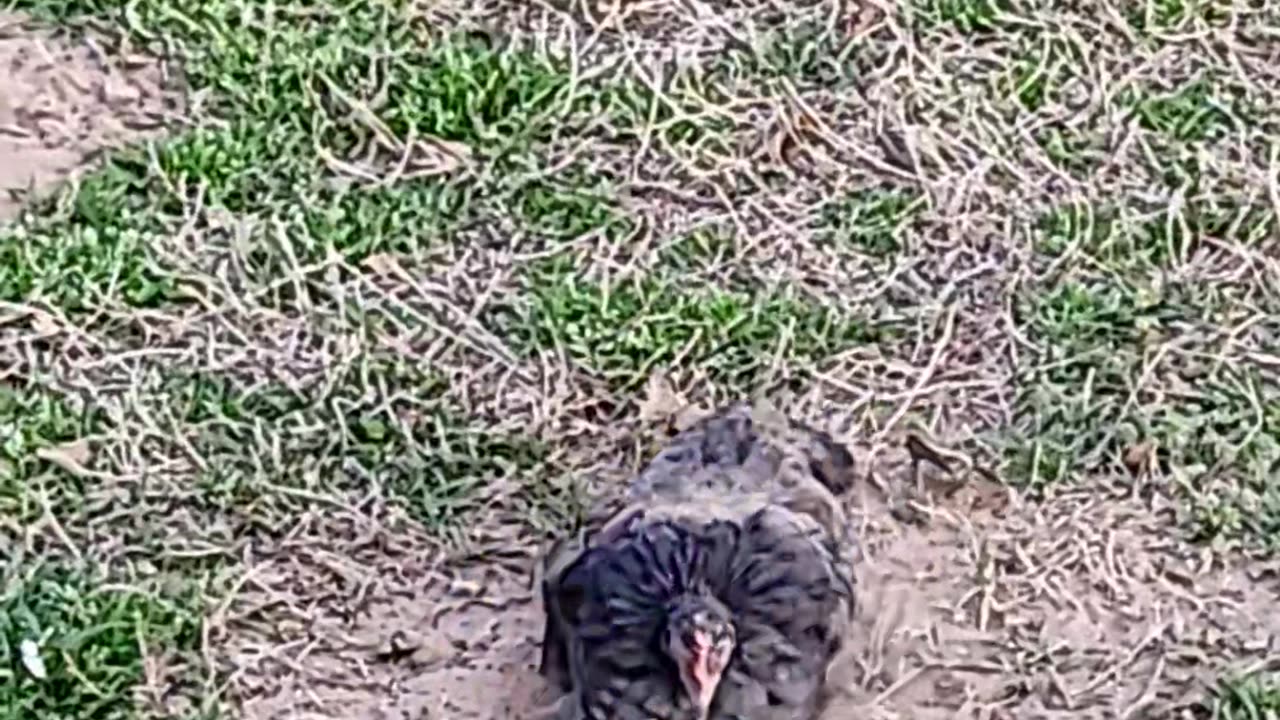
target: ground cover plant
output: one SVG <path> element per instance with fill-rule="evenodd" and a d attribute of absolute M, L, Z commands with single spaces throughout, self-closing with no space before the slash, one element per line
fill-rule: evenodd
<path fill-rule="evenodd" d="M 58 186 L 0 207 L 0 334 L 0 718 L 345 717 L 454 701 L 455 716 L 517 717 L 457 691 L 488 676 L 428 642 L 394 635 L 423 606 L 513 614 L 528 597 L 484 598 L 541 540 L 571 527 L 658 443 L 674 409 L 767 392 L 859 447 L 871 486 L 901 494 L 903 433 L 921 427 L 960 450 L 1021 502 L 1006 514 L 948 509 L 941 497 L 915 497 L 935 541 L 903 550 L 898 518 L 861 503 L 869 557 L 912 556 L 913 592 L 953 609 L 946 622 L 1005 633 L 982 650 L 995 686 L 971 679 L 942 649 L 863 661 L 850 702 L 881 717 L 931 717 L 926 709 L 1105 710 L 1123 716 L 1268 718 L 1280 715 L 1275 553 L 1280 549 L 1280 146 L 1280 66 L 1272 60 L 1278 9 L 1259 3 L 946 1 L 677 3 L 154 0 L 10 0 L 0 46 L 17 82 L 69 46 L 100 60 L 103 74 L 32 94 L 21 112 L 0 104 L 0 132 L 31 157 L 46 150 L 103 96 L 138 105 L 130 68 L 164 62 L 148 92 L 171 99 L 160 134 L 103 147 Z M 1062 606 L 1104 613 L 1095 635 L 1050 638 Z M 906 693 L 912 665 L 965 678 Z M 1135 603 L 1158 628 L 1149 637 L 1115 630 Z M 866 648 L 887 633 L 868 610 Z"/>

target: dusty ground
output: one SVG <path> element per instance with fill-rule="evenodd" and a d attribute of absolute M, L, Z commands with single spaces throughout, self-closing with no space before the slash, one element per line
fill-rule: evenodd
<path fill-rule="evenodd" d="M 823 718 L 830 720 L 962 718 L 1197 718 L 1203 698 L 1224 672 L 1271 669 L 1280 661 L 1280 620 L 1275 567 L 1221 560 L 1171 537 L 1160 511 L 1140 501 L 1084 489 L 1033 504 L 975 474 L 938 501 L 908 494 L 907 454 L 888 450 L 873 478 L 852 491 L 848 504 L 859 527 L 859 614 L 847 653 L 832 670 L 833 702 Z M 229 621 L 236 687 L 246 695 L 245 717 L 257 720 L 293 718 L 522 718 L 554 697 L 535 672 L 541 627 L 537 602 L 528 585 L 535 544 L 499 530 L 473 550 L 480 557 L 503 553 L 501 562 L 472 559 L 442 560 L 425 545 L 394 545 L 378 529 L 343 526 L 335 533 L 351 540 L 326 552 L 298 548 L 261 558 L 241 600 L 248 608 L 287 602 L 285 626 L 265 627 L 246 618 Z M 915 502 L 911 519 L 892 511 L 881 486 Z"/>
<path fill-rule="evenodd" d="M 158 136 L 175 111 L 180 96 L 164 88 L 173 86 L 164 76 L 162 64 L 145 55 L 113 56 L 90 38 L 54 37 L 48 29 L 34 27 L 24 15 L 0 13 L 0 111 L 0 221 L 11 219 L 33 192 L 38 195 L 51 189 L 77 171 L 91 165 L 104 150 Z"/>
<path fill-rule="evenodd" d="M 180 120 L 161 66 L 128 48 L 113 56 L 86 33 L 55 34 L 0 18 L 0 220 L 15 218 L 28 188 L 45 190 L 93 165 L 104 149 L 170 132 L 115 180 L 99 180 L 106 207 L 25 218 L 0 242 L 29 241 L 0 272 L 0 391 L 0 450 L 0 544 L 23 573 L 49 558 L 68 567 L 103 566 L 105 580 L 73 586 L 123 595 L 145 585 L 163 611 L 188 581 L 198 599 L 158 620 L 198 632 L 115 637 L 128 662 L 52 667 L 69 704 L 123 675 L 110 716 L 188 717 L 194 702 L 244 720 L 523 718 L 550 698 L 534 672 L 541 629 L 528 571 L 543 541 L 594 499 L 608 499 L 649 452 L 663 408 L 636 388 L 655 365 L 701 404 L 764 386 L 797 390 L 795 412 L 852 444 L 867 472 L 847 502 L 858 523 L 859 622 L 834 677 L 830 718 L 1201 718 L 1201 703 L 1225 677 L 1280 671 L 1280 567 L 1267 551 L 1280 515 L 1270 468 L 1277 468 L 1280 283 L 1276 229 L 1280 160 L 1273 146 L 1280 51 L 1266 31 L 1273 8 L 1235 7 L 1229 19 L 1148 3 L 1141 23 L 1103 1 L 988 18 L 989 3 L 638 3 L 615 7 L 478 3 L 355 3 L 342 13 L 296 4 L 220 4 L 206 18 L 182 3 L 138 2 L 130 19 L 188 49 L 216 114 Z M 933 429 L 984 462 L 1001 456 L 996 477 L 962 472 L 957 490 L 933 476 L 915 488 L 903 442 L 908 420 Z M 572 60 L 573 72 L 458 45 L 407 57 L 456 22 Z M 48 647 L 116 617 L 64 599 L 24 631 Z M 841 346 L 799 306 L 843 312 L 877 331 Z M 751 312 L 777 286 L 802 287 L 774 327 Z M 57 717 L 49 685 L 27 682 L 16 697 Z M 559 252 L 581 282 L 530 270 Z M 511 436 L 550 448 L 531 462 L 503 443 Z M 534 331 L 502 322 L 511 306 L 528 309 Z M 479 198 L 459 210 L 440 198 L 461 186 Z M 616 70 L 625 89 L 598 90 L 589 83 Z M 1219 98 L 1191 80 L 1201 71 L 1221 82 Z M 909 21 L 918 7 L 967 16 Z M 611 340 L 620 324 L 634 330 L 630 347 Z"/>

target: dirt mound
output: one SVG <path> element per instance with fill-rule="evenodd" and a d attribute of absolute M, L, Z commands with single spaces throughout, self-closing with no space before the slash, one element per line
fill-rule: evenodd
<path fill-rule="evenodd" d="M 0 222 L 15 217 L 31 192 L 41 193 L 92 161 L 100 151 L 158 134 L 179 103 L 177 94 L 169 91 L 163 66 L 156 59 L 141 55 L 112 56 L 90 37 L 75 39 L 56 37 L 34 26 L 21 15 L 0 13 L 0 66 L 7 70 L 0 80 Z"/>
<path fill-rule="evenodd" d="M 942 502 L 916 502 L 917 518 L 903 520 L 871 483 L 857 489 L 850 505 L 859 527 L 859 615 L 847 653 L 832 671 L 833 698 L 824 720 L 876 718 L 1168 717 L 1195 704 L 1223 670 L 1256 664 L 1280 649 L 1274 592 L 1233 567 L 1203 567 L 1200 554 L 1168 536 L 1168 521 L 1136 500 L 1090 491 L 1065 494 L 1039 505 L 1022 503 L 1001 487 L 975 479 Z M 511 526 L 480 534 L 468 557 L 448 559 L 426 541 L 390 532 L 354 518 L 320 531 L 314 517 L 271 552 L 258 558 L 227 622 L 234 693 L 249 720 L 296 718 L 526 718 L 554 698 L 536 673 L 542 619 L 528 576 L 537 544 L 517 539 Z M 902 458 L 887 465 L 901 476 Z"/>

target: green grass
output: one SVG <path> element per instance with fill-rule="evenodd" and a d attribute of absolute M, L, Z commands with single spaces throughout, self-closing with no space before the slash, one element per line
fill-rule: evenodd
<path fill-rule="evenodd" d="M 39 456 L 42 450 L 47 450 L 88 438 L 103 430 L 106 422 L 101 410 L 90 405 L 77 410 L 61 395 L 34 384 L 18 385 L 0 384 L 0 515 L 23 523 L 33 521 L 44 513 L 46 505 L 63 517 L 80 510 L 83 504 L 84 482 Z M 44 502 L 37 502 L 32 495 L 33 491 L 40 493 Z"/>
<path fill-rule="evenodd" d="M 1157 31 L 1171 31 L 1181 29 L 1199 21 L 1213 26 L 1225 22 L 1227 14 L 1218 3 L 1208 0 L 1144 0 L 1129 4 L 1125 8 L 1125 14 L 1128 21 L 1135 29 L 1146 32 Z"/>
<path fill-rule="evenodd" d="M 1033 134 L 1035 140 L 1056 167 L 1078 178 L 1084 178 L 1103 161 L 1105 153 L 1105 140 L 1088 132 L 1057 124 L 1048 124 L 1037 129 Z"/>
<path fill-rule="evenodd" d="M 201 637 L 203 598 L 194 583 L 217 565 L 164 557 L 173 540 L 143 505 L 105 500 L 96 480 L 64 468 L 42 453 L 52 451 L 90 468 L 111 424 L 100 407 L 35 384 L 0 385 L 0 540 L 9 552 L 0 572 L 0 718 L 52 719 L 69 717 L 110 720 L 138 717 L 134 691 L 144 679 L 143 660 L 147 652 L 154 661 L 162 654 L 203 676 L 208 669 L 195 653 Z M 130 559 L 108 558 L 115 568 L 86 559 L 104 555 L 85 541 L 96 537 L 98 514 L 115 514 L 110 533 L 115 541 L 129 544 Z M 37 679 L 19 658 L 24 639 L 37 643 L 49 676 Z M 207 713 L 216 708 L 218 698 L 210 696 L 206 707 L 191 709 Z M 49 533 L 49 522 L 57 522 L 58 536 Z M 152 568 L 151 572 L 134 572 L 141 565 Z M 24 545 L 34 553 L 24 558 Z M 134 494 L 133 503 L 147 502 Z M 166 536 L 157 543 L 156 532 Z"/>
<path fill-rule="evenodd" d="M 227 212 L 267 234 L 275 222 L 294 222 L 301 208 L 309 232 L 294 236 L 293 258 L 314 263 L 334 251 L 353 261 L 383 251 L 416 252 L 448 238 L 468 219 L 475 193 L 438 176 L 373 186 L 323 158 L 358 164 L 377 178 L 394 177 L 407 144 L 435 139 L 460 143 L 482 161 L 500 163 L 517 158 L 535 158 L 532 145 L 555 132 L 560 97 L 568 88 L 569 75 L 550 61 L 466 35 L 424 36 L 392 20 L 399 4 L 352 1 L 333 8 L 334 15 L 304 12 L 302 4 L 275 5 L 273 14 L 230 2 L 185 7 L 143 3 L 134 9 L 140 38 L 159 31 L 183 52 L 192 85 L 211 92 L 215 110 L 226 122 L 197 128 L 158 143 L 152 152 L 140 147 L 113 154 L 107 165 L 59 201 L 47 201 L 26 222 L 0 230 L 0 300 L 40 299 L 74 313 L 107 304 L 149 308 L 181 298 L 179 273 L 165 264 L 157 249 L 185 223 L 184 212 L 198 199 L 203 207 Z M 270 236 L 256 240 L 251 263 L 275 279 L 289 258 Z M 116 5 L 37 4 L 46 17 L 81 11 L 115 17 Z M 553 192 L 550 200 L 533 195 L 521 201 L 533 214 L 574 213 L 544 207 L 562 199 Z M 490 183 L 478 189 L 492 195 L 507 192 Z M 373 47 L 388 48 L 380 60 L 370 55 Z M 367 86 L 371 76 L 381 77 L 378 88 Z"/>
<path fill-rule="evenodd" d="M 1020 380 L 1014 427 L 1027 422 L 1027 431 L 1018 434 L 1020 441 L 1015 447 L 1010 476 L 1032 487 L 1079 479 L 1078 475 L 1112 459 L 1119 440 L 1100 445 L 1122 415 L 1131 380 L 1141 365 L 1142 328 L 1158 322 L 1162 313 L 1172 310 L 1155 298 L 1140 303 L 1135 288 L 1103 283 L 1068 282 L 1040 291 L 1023 306 L 1023 320 L 1031 339 L 1046 350 Z"/>
<path fill-rule="evenodd" d="M 823 87 L 842 87 L 856 80 L 856 72 L 861 48 L 829 29 L 824 22 L 809 20 L 786 25 L 765 36 L 750 58 L 745 61 L 727 57 L 721 71 L 739 75 L 740 79 L 755 83 L 765 80 L 783 79 L 803 84 L 810 83 Z"/>
<path fill-rule="evenodd" d="M 1147 282 L 1161 268 L 1186 259 L 1193 250 L 1203 246 L 1206 241 L 1228 242 L 1246 247 L 1256 246 L 1270 236 L 1276 225 L 1273 210 L 1257 204 L 1235 204 L 1224 198 L 1203 196 L 1191 199 L 1170 216 L 1167 205 L 1139 215 L 1134 204 L 1095 207 L 1086 203 L 1066 203 L 1042 215 L 1037 223 L 1035 248 L 1046 258 L 1058 258 L 1072 254 L 1095 262 L 1098 268 L 1114 270 L 1113 277 L 1124 277 L 1139 283 Z"/>
<path fill-rule="evenodd" d="M 137 307 L 151 307 L 175 296 L 176 280 L 158 265 L 153 248 L 161 227 L 147 209 L 133 200 L 137 179 L 126 160 L 88 179 L 62 209 L 49 208 L 26 223 L 0 228 L 0 300 L 13 302 L 38 298 L 69 311 L 81 312 L 105 303 L 121 302 Z"/>
<path fill-rule="evenodd" d="M 1182 142 L 1198 142 L 1222 137 L 1231 130 L 1236 121 L 1232 112 L 1232 104 L 1215 96 L 1213 84 L 1206 78 L 1201 77 L 1168 91 L 1151 93 L 1136 100 L 1133 105 L 1133 111 L 1139 125 L 1146 130 L 1159 134 L 1170 140 Z"/>
<path fill-rule="evenodd" d="M 308 2 L 258 6 L 231 2 L 123 4 L 17 3 L 51 20 L 90 16 L 127 26 L 132 43 L 160 40 L 182 60 L 187 80 L 207 98 L 201 124 L 148 146 L 118 149 L 80 184 L 32 206 L 20 222 L 0 228 L 0 300 L 49 306 L 76 320 L 98 311 L 184 313 L 197 298 L 229 301 L 295 316 L 303 300 L 289 277 L 296 268 L 340 258 L 351 264 L 387 252 L 413 268 L 483 214 L 519 203 L 534 228 L 564 238 L 600 224 L 626 222 L 569 177 L 524 193 L 510 171 L 542 168 L 538 147 L 563 130 L 570 75 L 553 61 L 473 35 L 424 32 L 421 25 L 402 22 L 405 3 L 344 2 L 316 11 Z M 241 536 L 274 537 L 322 498 L 364 497 L 375 488 L 412 520 L 434 531 L 456 530 L 475 506 L 477 489 L 541 463 L 545 450 L 534 441 L 489 430 L 440 400 L 444 385 L 424 367 L 365 353 L 302 384 L 207 370 L 188 359 L 99 387 L 80 400 L 38 384 L 5 387 L 0 395 L 0 526 L 10 548 L 23 541 L 20 533 L 52 516 L 68 536 L 62 539 L 47 526 L 32 539 L 60 563 L 76 550 L 102 563 L 48 570 L 34 560 L 11 563 L 0 610 L 0 672 L 25 672 L 12 654 L 27 634 L 46 648 L 49 680 L 6 676 L 0 694 L 0 718 L 132 718 L 147 714 L 137 688 L 144 654 L 190 652 L 203 618 L 199 599 L 162 592 L 173 582 L 215 571 L 228 556 L 221 552 L 192 559 L 172 555 L 175 541 L 235 546 Z M 312 329 L 370 339 L 407 319 L 358 299 L 339 307 L 330 275 L 298 277 L 302 288 L 334 318 Z M 85 462 L 104 477 L 129 476 L 145 459 L 148 481 L 105 494 L 99 476 L 74 474 L 36 456 L 36 450 L 93 436 Z M 109 321 L 112 350 L 148 351 L 148 315 Z M 189 683 L 208 670 L 192 665 L 162 689 L 218 705 L 217 694 Z M 422 162 L 456 161 L 439 146 L 468 159 L 424 176 Z M 532 501 L 571 507 L 572 496 L 550 491 Z M 459 176 L 488 168 L 493 179 L 458 182 Z"/>
<path fill-rule="evenodd" d="M 467 219 L 471 198 L 465 189 L 431 179 L 409 181 L 394 187 L 307 188 L 302 180 L 288 181 L 272 156 L 237 155 L 218 145 L 227 135 L 200 131 L 164 144 L 157 152 L 168 179 L 141 168 L 141 153 L 124 152 L 67 198 L 46 203 L 42 213 L 0 231 L 0 301 L 40 300 L 68 312 L 81 313 L 106 305 L 149 308 L 183 299 L 184 269 L 167 265 L 159 250 L 181 226 L 180 208 L 191 199 L 171 192 L 164 184 L 173 181 L 194 189 L 212 206 L 240 214 L 252 236 L 244 259 L 249 276 L 265 283 L 278 279 L 291 262 L 316 263 L 335 253 L 354 263 L 378 252 L 420 253 L 450 238 Z M 282 201 L 293 192 L 311 199 L 298 205 Z M 276 176 L 264 177 L 258 168 L 277 168 Z M 276 229 L 282 225 L 290 230 L 282 236 Z"/>
<path fill-rule="evenodd" d="M 396 187 L 358 187 L 328 195 L 301 210 L 301 222 L 305 230 L 296 235 L 305 242 L 295 253 L 304 261 L 320 261 L 333 251 L 352 261 L 359 261 L 378 253 L 390 252 L 413 257 L 452 240 L 459 228 L 472 219 L 473 195 L 466 186 L 429 179 L 406 182 Z"/>
<path fill-rule="evenodd" d="M 197 589 L 176 585 L 110 583 L 105 576 L 54 564 L 7 565 L 0 594 L 0 717 L 10 720 L 59 720 L 73 717 L 88 720 L 122 720 L 140 717 L 134 698 L 145 679 L 144 662 L 146 658 L 158 659 L 157 651 L 187 656 L 190 662 L 200 644 L 203 607 Z M 23 658 L 23 641 L 34 642 L 46 676 L 33 676 L 30 662 Z"/>
<path fill-rule="evenodd" d="M 1248 677 L 1236 677 L 1227 679 L 1220 683 L 1212 698 L 1205 703 L 1205 710 L 1213 720 L 1275 720 L 1280 717 L 1280 678 L 1264 675 L 1257 675 Z"/>
<path fill-rule="evenodd" d="M 573 239 L 594 231 L 613 236 L 631 233 L 633 223 L 609 196 L 607 177 L 581 166 L 544 173 L 540 148 L 555 137 L 609 116 L 622 129 L 652 122 L 665 142 L 694 147 L 721 141 L 729 126 L 693 102 L 699 89 L 657 94 L 641 82 L 612 80 L 575 88 L 563 63 L 473 35 L 423 32 L 393 20 L 403 4 L 351 0 L 322 13 L 305 12 L 303 4 L 284 4 L 262 13 L 234 2 L 185 6 L 142 3 L 130 15 L 139 39 L 160 33 L 183 55 L 191 84 L 206 91 L 220 122 L 144 147 L 117 152 L 78 188 L 37 208 L 25 222 L 0 230 L 0 300 L 40 300 L 73 313 L 104 305 L 152 307 L 185 299 L 184 268 L 174 268 L 159 248 L 192 219 L 184 217 L 196 201 L 209 211 L 227 212 L 251 234 L 241 260 L 251 278 L 266 284 L 292 271 L 292 263 L 315 264 L 336 254 L 353 263 L 381 251 L 421 257 L 491 213 L 516 214 L 530 233 L 551 240 Z M 467 167 L 392 182 L 411 142 L 430 149 L 433 139 L 460 144 L 474 163 L 494 168 L 488 179 L 459 179 Z M 114 19 L 120 5 L 49 4 L 37 7 L 47 18 L 90 13 Z"/>
<path fill-rule="evenodd" d="M 854 192 L 836 199 L 825 206 L 822 215 L 822 234 L 829 239 L 873 257 L 889 257 L 901 250 L 903 233 L 913 217 L 925 208 L 926 198 L 914 192 L 894 189 L 883 190 L 876 189 Z"/>
<path fill-rule="evenodd" d="M 227 511 L 273 501 L 273 490 L 283 487 L 334 492 L 362 492 L 376 482 L 417 521 L 439 530 L 463 519 L 477 487 L 539 463 L 543 452 L 538 443 L 476 428 L 441 402 L 442 380 L 423 369 L 389 359 L 369 358 L 303 388 L 290 388 L 275 382 L 248 384 L 227 376 L 200 374 L 174 375 L 158 391 L 155 402 L 174 408 L 192 432 L 192 445 L 207 461 L 208 468 L 198 479 L 205 500 Z"/>
<path fill-rule="evenodd" d="M 1085 58 L 1085 53 L 1071 36 L 1032 34 L 1014 35 L 1018 56 L 994 74 L 994 91 L 1007 99 L 1020 112 L 1037 112 L 1049 105 L 1056 105 L 1062 101 L 1064 86 L 1075 78 Z"/>
<path fill-rule="evenodd" d="M 1173 477 L 1173 491 L 1183 502 L 1188 530 L 1198 538 L 1274 549 L 1280 536 L 1280 495 L 1271 477 L 1279 461 L 1280 397 L 1255 367 L 1206 363 L 1210 349 L 1184 355 L 1184 348 L 1211 347 L 1242 300 L 1240 287 L 1168 279 L 1163 268 L 1185 253 L 1186 245 L 1212 233 L 1239 244 L 1263 232 L 1250 223 L 1268 224 L 1264 216 L 1245 209 L 1233 212 L 1191 205 L 1190 237 L 1168 237 L 1163 220 L 1143 220 L 1127 211 L 1076 203 L 1062 206 L 1040 218 L 1033 241 L 1044 262 L 1056 262 L 1057 275 L 1043 277 L 1023 290 L 1015 315 L 1027 338 L 1041 350 L 1026 357 L 1019 378 L 1014 422 L 1006 436 L 1006 459 L 1010 477 L 1031 488 L 1084 481 L 1100 474 L 1126 477 L 1121 461 L 1126 450 L 1142 441 L 1156 444 L 1160 469 Z"/>
<path fill-rule="evenodd" d="M 600 83 L 593 93 L 581 97 L 581 110 L 589 116 L 602 116 L 608 121 L 601 131 L 614 142 L 635 143 L 645 140 L 651 143 L 659 143 L 698 159 L 705 153 L 730 153 L 735 119 L 723 112 L 718 103 L 728 98 L 725 81 L 714 73 L 677 72 L 656 90 L 648 83 L 625 76 Z"/>
<path fill-rule="evenodd" d="M 1002 79 L 999 85 L 1003 92 L 1014 99 L 1026 110 L 1035 111 L 1043 107 L 1055 89 L 1050 76 L 1051 69 L 1047 67 L 1048 57 L 1042 57 L 1037 59 L 1029 59 L 1019 62 Z"/>
<path fill-rule="evenodd" d="M 39 385 L 4 387 L 0 400 L 0 534 L 11 549 L 28 542 L 51 566 L 38 559 L 10 558 L 0 608 L 0 718 L 135 718 L 134 688 L 141 679 L 142 652 L 189 653 L 197 642 L 203 613 L 200 596 L 174 590 L 219 569 L 223 553 L 189 559 L 176 552 L 175 540 L 231 543 L 226 533 L 277 536 L 310 505 L 306 498 L 364 495 L 376 487 L 409 517 L 433 531 L 453 531 L 474 506 L 477 488 L 540 465 L 546 451 L 534 441 L 486 429 L 440 402 L 444 386 L 436 375 L 412 365 L 382 358 L 360 358 L 349 367 L 293 389 L 280 382 L 254 382 L 234 374 L 169 371 L 133 387 L 137 399 L 99 397 L 87 405 Z M 101 455 L 139 452 L 179 458 L 189 447 L 204 463 L 182 486 L 166 487 L 161 472 L 145 486 L 129 485 L 103 496 L 97 479 L 67 471 L 40 456 L 40 451 L 91 440 L 77 461 L 110 477 L 114 469 Z M 20 641 L 29 636 L 46 648 L 49 680 L 3 675 L 26 672 L 14 660 Z M 574 494 L 551 488 L 531 498 L 530 512 L 571 512 Z M 134 443 L 144 417 L 171 418 L 164 434 Z M 108 539 L 128 545 L 127 560 L 94 545 Z M 104 557 L 91 573 L 71 556 Z M 29 538 L 11 535 L 21 526 L 45 528 Z M 123 412 L 108 420 L 98 405 L 123 406 Z M 192 673 L 206 673 L 198 660 L 191 659 Z M 60 535 L 49 533 L 49 518 L 58 522 Z"/>
<path fill-rule="evenodd" d="M 516 189 L 514 193 L 515 208 L 525 227 L 538 236 L 551 240 L 573 240 L 591 233 L 599 233 L 610 238 L 625 235 L 633 230 L 634 223 L 611 196 L 605 184 L 605 179 L 582 168 L 571 168 L 548 177 L 542 177 Z"/>
<path fill-rule="evenodd" d="M 709 289 L 702 291 L 680 287 L 679 278 L 650 277 L 609 287 L 581 279 L 572 262 L 556 260 L 534 270 L 529 278 L 528 307 L 506 308 L 495 317 L 526 351 L 562 348 L 573 358 L 620 389 L 635 389 L 653 370 L 678 361 L 681 366 L 704 370 L 711 381 L 742 392 L 750 388 L 777 355 L 795 366 L 809 365 L 855 345 L 875 342 L 881 332 L 872 322 L 850 317 L 800 298 Z"/>
<path fill-rule="evenodd" d="M 950 26 L 963 33 L 991 32 L 997 28 L 1001 12 L 1010 9 L 1003 0 L 913 0 L 910 7 L 916 21 L 922 27 L 927 29 Z"/>
<path fill-rule="evenodd" d="M 730 262 L 734 259 L 739 249 L 734 231 L 727 227 L 709 226 L 695 229 L 674 238 L 659 251 L 658 266 L 671 272 L 691 275 L 704 270 L 713 265 Z"/>

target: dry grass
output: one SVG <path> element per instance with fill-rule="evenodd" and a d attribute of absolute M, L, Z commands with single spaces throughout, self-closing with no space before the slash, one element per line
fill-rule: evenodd
<path fill-rule="evenodd" d="M 649 375 L 661 371 L 693 402 L 709 404 L 763 389 L 857 445 L 892 514 L 863 497 L 868 575 L 937 603 L 905 624 L 866 618 L 866 656 L 849 682 L 873 718 L 997 708 L 1005 715 L 1275 717 L 1276 630 L 1264 611 L 1280 530 L 1279 244 L 1277 8 L 1245 2 L 827 2 L 413 3 L 373 0 L 300 3 L 24 0 L 16 5 L 109 53 L 165 55 L 190 96 L 165 141 L 125 148 L 0 231 L 0 544 L 21 551 L 1 600 L 0 651 L 8 661 L 28 636 L 46 650 L 51 680 L 3 684 L 0 717 L 47 717 L 92 700 L 92 717 L 234 715 L 269 717 L 300 707 L 320 717 L 431 705 L 439 684 L 400 696 L 398 653 L 359 651 L 422 604 L 469 608 L 476 594 L 449 581 L 463 562 L 482 563 L 468 582 L 504 587 L 542 537 L 570 526 L 645 457 L 660 432 L 638 416 Z M 908 428 L 926 428 L 1017 491 L 1016 511 L 994 514 L 906 493 L 899 446 Z M 1083 633 L 1050 639 L 1042 626 L 1066 610 L 1093 618 Z M 968 643 L 984 647 L 980 682 L 953 655 Z M 134 629 L 84 644 L 61 642 L 122 623 Z M 50 584 L 67 588 L 64 600 L 25 600 Z M 950 572 L 930 581 L 922 567 L 949 557 Z M 876 571 L 904 552 L 922 564 Z M 987 640 L 936 637 L 938 626 Z M 437 682 L 463 683 L 446 662 Z"/>

